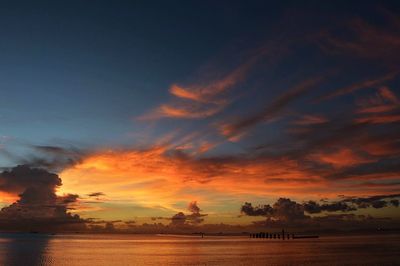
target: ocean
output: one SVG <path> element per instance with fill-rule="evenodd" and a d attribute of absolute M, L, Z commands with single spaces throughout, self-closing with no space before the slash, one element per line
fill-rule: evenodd
<path fill-rule="evenodd" d="M 53 235 L 37 234 L 0 234 L 0 265 L 9 266 L 53 265 L 68 266 L 151 265 L 311 265 L 400 265 L 400 235 L 348 236 L 329 236 L 312 239 L 280 240 L 276 239 L 251 239 L 247 237 L 227 237 L 206 236 L 202 239 L 198 236 L 146 235 L 115 235 L 61 234 Z"/>

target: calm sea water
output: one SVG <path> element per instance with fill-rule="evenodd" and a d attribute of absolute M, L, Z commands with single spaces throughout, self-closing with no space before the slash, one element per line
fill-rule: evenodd
<path fill-rule="evenodd" d="M 271 240 L 251 239 L 243 237 L 206 237 L 202 239 L 198 237 L 143 235 L 59 235 L 23 234 L 0 234 L 0 265 L 10 266 L 51 265 L 69 266 L 126 265 L 400 265 L 400 235 L 325 237 L 317 239 L 289 240 Z"/>

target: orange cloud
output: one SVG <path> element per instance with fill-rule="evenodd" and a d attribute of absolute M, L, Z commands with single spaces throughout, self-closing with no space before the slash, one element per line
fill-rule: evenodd
<path fill-rule="evenodd" d="M 245 81 L 253 67 L 268 55 L 268 60 L 271 61 L 282 54 L 286 49 L 283 43 L 278 44 L 271 42 L 254 50 L 240 63 L 235 67 L 229 71 L 215 71 L 218 73 L 212 73 L 213 78 L 205 78 L 198 82 L 190 83 L 188 85 L 172 84 L 168 92 L 174 97 L 172 101 L 161 105 L 148 113 L 138 118 L 141 119 L 176 118 L 195 119 L 209 117 L 214 115 L 225 109 L 231 102 L 227 93 L 241 83 Z"/>
<path fill-rule="evenodd" d="M 366 142 L 362 144 L 361 148 L 365 151 L 371 155 L 376 156 L 384 156 L 396 154 L 400 152 L 399 148 L 395 146 L 395 144 L 393 140 L 389 139 L 382 139 L 384 140 Z"/>
<path fill-rule="evenodd" d="M 367 163 L 375 161 L 361 156 L 350 149 L 348 148 L 340 148 L 340 149 L 330 152 L 320 152 L 311 156 L 314 160 L 329 164 L 337 168 L 347 167 L 360 164 Z"/>
<path fill-rule="evenodd" d="M 100 191 L 106 195 L 102 200 L 117 204 L 131 204 L 148 208 L 160 208 L 171 213 L 184 210 L 184 206 L 178 207 L 177 202 L 189 202 L 195 200 L 201 201 L 204 208 L 212 214 L 214 206 L 225 206 L 227 201 L 236 204 L 252 198 L 278 197 L 283 196 L 303 199 L 305 194 L 308 198 L 335 197 L 339 194 L 350 194 L 365 193 L 366 190 L 356 184 L 360 181 L 364 182 L 368 179 L 380 179 L 393 178 L 392 174 L 387 173 L 383 174 L 375 173 L 369 177 L 364 174 L 352 175 L 350 179 L 357 183 L 353 186 L 348 187 L 349 177 L 343 180 L 339 178 L 333 179 L 325 177 L 336 171 L 326 170 L 322 171 L 308 167 L 304 162 L 284 157 L 279 158 L 259 157 L 231 157 L 197 158 L 181 152 L 175 152 L 164 146 L 158 146 L 143 150 L 130 150 L 97 152 L 86 157 L 79 163 L 64 170 L 60 175 L 63 181 L 63 185 L 57 193 L 62 194 L 73 192 L 82 195 L 88 195 L 94 191 Z M 332 165 L 336 169 L 340 169 L 355 166 L 373 161 L 360 156 L 348 148 L 329 153 L 317 153 L 307 159 Z M 384 192 L 391 188 L 380 186 L 375 186 L 367 191 L 372 194 Z M 82 205 L 77 207 L 77 212 L 94 211 Z M 125 212 L 126 218 L 134 214 Z M 140 210 L 134 215 L 141 216 Z M 93 203 L 96 207 L 100 203 Z"/>
<path fill-rule="evenodd" d="M 361 114 L 376 113 L 383 113 L 393 111 L 399 107 L 399 101 L 396 95 L 388 87 L 382 86 L 384 87 L 379 88 L 378 92 L 374 95 L 364 98 L 358 100 L 357 102 L 360 107 L 356 112 Z"/>
<path fill-rule="evenodd" d="M 196 119 L 205 118 L 213 115 L 219 112 L 224 109 L 228 102 L 224 102 L 220 101 L 222 102 L 218 104 L 204 105 L 196 103 L 175 105 L 171 104 L 164 104 L 159 107 L 151 112 L 138 118 L 141 120 L 156 119 L 165 117 L 167 118 L 190 119 Z"/>
<path fill-rule="evenodd" d="M 251 66 L 255 63 L 255 56 L 248 61 L 235 69 L 222 78 L 211 82 L 205 85 L 195 84 L 185 88 L 176 84 L 172 85 L 169 91 L 171 94 L 179 98 L 200 102 L 205 103 L 220 103 L 220 100 L 217 99 L 220 94 L 231 88 L 237 84 L 245 79 L 246 74 L 249 70 Z"/>
<path fill-rule="evenodd" d="M 377 115 L 366 117 L 358 118 L 355 120 L 356 122 L 361 124 L 363 123 L 376 124 L 380 124 L 393 123 L 400 122 L 400 115 L 398 114 L 392 114 L 394 115 L 387 114 L 389 115 Z"/>
<path fill-rule="evenodd" d="M 397 106 L 391 105 L 378 105 L 380 106 L 375 106 L 360 108 L 362 109 L 357 110 L 357 113 L 365 114 L 370 113 L 383 113 L 392 111 L 397 108 Z"/>
<path fill-rule="evenodd" d="M 115 151 L 94 154 L 86 158 L 79 164 L 65 170 L 61 173 L 63 184 L 60 194 L 70 190 L 80 194 L 89 194 L 93 191 L 101 191 L 106 194 L 108 198 L 112 198 L 116 200 L 125 200 L 147 206 L 161 205 L 167 208 L 176 209 L 172 206 L 178 200 L 189 201 L 195 198 L 207 203 L 209 197 L 222 199 L 237 194 L 265 195 L 269 185 L 265 180 L 270 176 L 278 176 L 288 178 L 295 178 L 306 175 L 293 162 L 284 160 L 270 162 L 246 161 L 223 159 L 196 159 L 183 155 L 167 155 L 164 147 L 156 147 L 147 150 Z M 287 188 L 295 190 L 301 190 L 290 185 L 287 187 L 282 183 L 281 191 Z"/>
<path fill-rule="evenodd" d="M 391 102 L 396 104 L 400 103 L 400 102 L 397 96 L 387 87 L 384 86 L 379 89 L 379 91 L 380 95 L 385 99 L 386 99 Z"/>
<path fill-rule="evenodd" d="M 8 204 L 14 202 L 19 198 L 19 196 L 13 193 L 8 193 L 1 191 L 0 192 L 0 205 L 1 203 Z"/>
<path fill-rule="evenodd" d="M 173 103 L 162 104 L 151 112 L 138 118 L 140 119 L 177 118 L 183 119 L 195 119 L 213 116 L 223 110 L 230 102 L 226 97 L 225 92 L 231 89 L 244 80 L 247 73 L 257 60 L 257 57 L 252 57 L 232 71 L 219 79 L 204 82 L 206 84 L 193 84 L 185 87 L 175 84 L 172 85 L 169 90 L 170 94 L 176 98 Z"/>

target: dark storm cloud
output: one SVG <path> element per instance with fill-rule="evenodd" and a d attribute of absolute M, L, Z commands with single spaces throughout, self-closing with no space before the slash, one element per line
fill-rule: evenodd
<path fill-rule="evenodd" d="M 3 171 L 0 175 L 0 190 L 5 192 L 14 193 L 18 193 L 23 192 L 26 188 L 33 187 L 37 187 L 45 189 L 52 189 L 56 187 L 61 185 L 61 180 L 57 174 L 50 173 L 43 169 L 36 168 L 32 168 L 27 165 L 19 165 L 11 169 Z"/>
<path fill-rule="evenodd" d="M 77 201 L 79 195 L 69 194 L 62 196 L 57 196 L 55 193 L 57 187 L 61 186 L 61 180 L 57 174 L 51 173 L 46 170 L 32 167 L 25 165 L 19 165 L 9 170 L 3 171 L 0 175 L 1 184 L 0 191 L 16 194 L 19 194 L 19 199 L 8 207 L 4 207 L 0 212 L 0 223 L 4 229 L 13 230 L 25 230 L 34 228 L 38 230 L 53 230 L 62 224 L 64 231 L 71 227 L 80 229 L 84 228 L 84 220 L 77 215 L 73 215 L 67 212 L 71 205 Z"/>

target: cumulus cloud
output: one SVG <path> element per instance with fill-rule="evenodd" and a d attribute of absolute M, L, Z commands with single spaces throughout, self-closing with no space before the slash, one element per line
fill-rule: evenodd
<path fill-rule="evenodd" d="M 0 190 L 5 192 L 14 193 L 19 193 L 24 191 L 28 188 L 32 187 L 38 189 L 48 190 L 52 190 L 56 187 L 61 185 L 61 180 L 57 174 L 51 173 L 43 169 L 37 168 L 32 168 L 27 165 L 18 165 L 10 170 L 6 170 L 0 173 Z"/>
<path fill-rule="evenodd" d="M 393 206 L 398 207 L 399 207 L 399 200 L 395 199 L 391 200 L 390 201 L 390 202 Z"/>
<path fill-rule="evenodd" d="M 376 208 L 382 208 L 387 206 L 391 203 L 394 206 L 396 206 L 396 202 L 398 202 L 398 199 L 393 199 L 395 198 L 399 198 L 400 194 L 390 194 L 388 195 L 377 195 L 369 197 L 351 197 L 343 199 L 342 202 L 346 203 L 350 203 L 353 204 L 359 208 L 367 208 L 371 207 Z M 389 199 L 391 201 L 386 201 Z"/>
<path fill-rule="evenodd" d="M 186 219 L 187 219 L 185 214 L 182 212 L 180 212 L 176 214 L 171 217 L 171 225 L 177 226 L 181 226 L 186 224 Z"/>
<path fill-rule="evenodd" d="M 185 214 L 182 212 L 180 212 L 172 216 L 171 221 L 171 225 L 175 226 L 179 226 L 196 225 L 201 224 L 204 220 L 203 216 L 204 217 L 208 215 L 206 214 L 202 214 L 200 209 L 197 203 L 197 201 L 193 201 L 189 203 L 188 208 L 188 210 L 192 213 L 190 214 Z"/>
<path fill-rule="evenodd" d="M 375 208 L 377 209 L 387 207 L 389 204 L 398 208 L 399 203 L 398 199 L 400 194 L 391 194 L 389 195 L 376 195 L 374 196 L 361 198 L 357 197 L 346 197 L 338 201 L 328 202 L 324 200 L 320 202 L 312 201 L 307 201 L 303 203 L 298 203 L 287 198 L 279 198 L 272 206 L 268 204 L 264 205 L 254 206 L 248 202 L 244 203 L 241 207 L 241 213 L 248 216 L 259 216 L 266 217 L 267 221 L 274 224 L 279 223 L 283 223 L 288 224 L 307 221 L 316 219 L 320 221 L 324 219 L 319 216 L 315 217 L 309 215 L 314 214 L 336 212 L 344 212 L 342 213 L 352 212 L 362 208 Z"/>
<path fill-rule="evenodd" d="M 68 228 L 84 228 L 84 220 L 77 215 L 71 215 L 68 211 L 71 205 L 77 201 L 79 195 L 69 194 L 62 196 L 57 196 L 55 193 L 57 187 L 61 186 L 61 180 L 58 175 L 39 168 L 35 168 L 25 165 L 19 165 L 9 170 L 3 171 L 0 175 L 1 186 L 0 191 L 15 194 L 19 194 L 19 199 L 9 206 L 3 208 L 0 212 L 0 223 L 4 229 L 17 230 L 26 230 L 30 229 L 41 230 L 54 230 L 62 226 L 62 230 L 68 230 Z"/>
<path fill-rule="evenodd" d="M 336 212 L 341 211 L 343 212 L 354 211 L 358 209 L 343 202 L 341 202 L 325 203 L 321 204 L 314 201 L 309 201 L 303 204 L 304 210 L 306 212 L 311 214 L 325 212 Z"/>
<path fill-rule="evenodd" d="M 193 213 L 200 213 L 201 210 L 200 209 L 197 204 L 197 201 L 194 201 L 190 202 L 188 206 L 188 210 Z"/>
<path fill-rule="evenodd" d="M 253 216 L 264 216 L 268 218 L 271 218 L 275 220 L 287 221 L 292 220 L 301 220 L 307 218 L 304 214 L 304 207 L 300 204 L 287 198 L 279 198 L 272 206 L 268 205 L 264 205 L 253 207 L 251 203 L 246 202 L 241 208 L 241 212 L 246 215 Z"/>
<path fill-rule="evenodd" d="M 192 224 L 201 224 L 204 220 L 203 216 L 204 217 L 208 215 L 207 214 L 203 214 L 202 215 L 201 210 L 197 204 L 197 201 L 193 201 L 189 203 L 188 208 L 189 211 L 193 213 L 189 214 L 191 215 L 187 215 L 187 220 Z"/>
<path fill-rule="evenodd" d="M 242 207 L 241 205 L 241 213 L 242 213 L 249 216 L 267 216 L 272 215 L 274 210 L 273 209 L 270 205 L 267 205 L 253 206 L 252 203 L 246 202 L 245 203 Z"/>
<path fill-rule="evenodd" d="M 131 228 L 136 227 L 136 223 L 137 225 L 136 221 L 132 220 L 127 220 L 129 221 L 124 221 L 124 223 L 129 227 L 127 228 Z"/>

